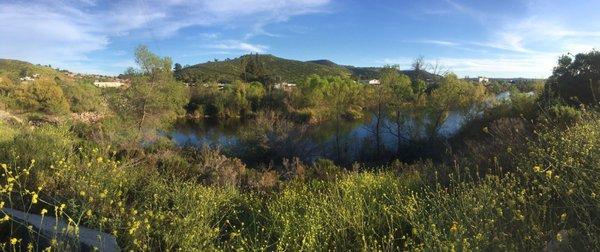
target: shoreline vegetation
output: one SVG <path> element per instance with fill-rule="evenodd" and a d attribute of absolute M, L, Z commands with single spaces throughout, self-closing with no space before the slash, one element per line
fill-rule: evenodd
<path fill-rule="evenodd" d="M 273 58 L 250 54 L 230 62 L 185 68 L 140 46 L 135 52 L 137 68 L 131 68 L 119 77 L 128 83 L 119 88 L 97 88 L 89 78 L 73 78 L 56 69 L 12 60 L 0 60 L 0 209 L 13 209 L 66 223 L 67 228 L 50 236 L 11 217 L 8 211 L 0 210 L 0 247 L 4 250 L 76 250 L 82 247 L 62 239 L 61 233 L 76 234 L 81 226 L 114 236 L 121 250 L 224 250 L 310 251 L 333 250 L 419 250 L 509 250 L 584 251 L 600 249 L 600 111 L 600 52 L 593 51 L 572 56 L 562 56 L 549 79 L 511 83 L 493 81 L 486 85 L 449 74 L 425 73 L 428 69 L 422 59 L 416 60 L 410 75 L 394 66 L 377 68 L 378 85 L 363 84 L 364 80 L 343 69 L 318 68 L 327 75 L 306 74 L 303 62 L 286 62 L 297 71 L 291 74 L 296 85 L 286 90 L 275 86 L 287 80 L 269 67 Z M 159 132 L 169 130 L 180 118 L 208 118 L 222 122 L 230 118 L 245 120 L 248 126 L 236 129 L 236 153 L 218 146 L 177 146 L 172 138 Z M 355 122 L 368 112 L 370 122 L 361 144 L 342 138 L 347 122 Z M 302 158 L 314 153 L 308 133 L 331 140 L 331 157 Z M 469 120 L 451 137 L 442 137 L 439 130 L 458 111 Z M 345 162 L 349 144 L 360 150 L 360 161 Z M 205 71 L 226 70 L 235 63 L 236 69 L 222 76 L 205 75 Z M 328 132 L 310 132 L 315 123 L 328 124 Z M 314 65 L 334 63 L 314 60 Z M 396 143 L 391 148 L 385 140 Z"/>

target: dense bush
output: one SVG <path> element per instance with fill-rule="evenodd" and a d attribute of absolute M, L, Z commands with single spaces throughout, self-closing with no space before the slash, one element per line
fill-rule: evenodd
<path fill-rule="evenodd" d="M 266 91 L 261 83 L 251 83 L 249 84 L 238 81 L 230 85 L 220 88 L 216 84 L 204 85 L 198 85 L 192 88 L 190 101 L 187 107 L 188 113 L 197 118 L 201 118 L 205 116 L 216 118 L 224 118 L 249 117 L 260 110 L 264 106 L 263 101 Z"/>
<path fill-rule="evenodd" d="M 89 83 L 84 82 L 80 83 L 67 84 L 63 86 L 63 88 L 65 95 L 69 101 L 70 105 L 71 111 L 78 113 L 85 112 L 101 112 L 104 108 L 104 100 L 102 99 L 100 90 L 96 87 Z"/>
<path fill-rule="evenodd" d="M 14 92 L 17 103 L 22 109 L 29 111 L 37 111 L 52 114 L 63 114 L 69 112 L 69 103 L 63 91 L 55 81 L 50 79 L 41 79 L 34 81 L 20 84 Z"/>

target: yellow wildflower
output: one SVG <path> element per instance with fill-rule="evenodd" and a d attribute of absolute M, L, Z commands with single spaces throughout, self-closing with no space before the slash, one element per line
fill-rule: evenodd
<path fill-rule="evenodd" d="M 32 196 L 31 203 L 34 204 L 38 203 L 38 194 L 34 192 L 33 194 L 32 192 Z"/>
<path fill-rule="evenodd" d="M 450 230 L 452 233 L 456 233 L 458 230 L 458 226 L 457 222 L 453 222 L 451 227 Z"/>
<path fill-rule="evenodd" d="M 48 211 L 48 210 L 44 208 L 44 209 L 41 210 L 41 215 L 44 216 Z"/>
<path fill-rule="evenodd" d="M 12 245 L 16 245 L 18 241 L 18 239 L 16 238 L 12 238 L 11 237 L 10 242 Z"/>
<path fill-rule="evenodd" d="M 558 234 L 557 232 L 556 239 L 558 242 L 562 242 L 563 238 L 561 233 L 559 232 Z"/>
<path fill-rule="evenodd" d="M 537 165 L 533 167 L 534 172 L 540 172 L 541 171 L 541 167 Z"/>

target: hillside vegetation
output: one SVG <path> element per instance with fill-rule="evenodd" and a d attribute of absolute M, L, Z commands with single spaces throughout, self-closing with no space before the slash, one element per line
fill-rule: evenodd
<path fill-rule="evenodd" d="M 92 84 L 92 80 L 84 79 L 75 79 L 67 76 L 63 72 L 48 66 L 34 65 L 30 63 L 16 60 L 0 59 L 0 110 L 5 109 L 26 115 L 30 118 L 36 118 L 44 120 L 54 120 L 56 115 L 62 115 L 72 112 L 76 113 L 91 112 L 106 112 L 104 100 L 101 96 L 101 91 Z"/>
<path fill-rule="evenodd" d="M 303 81 L 310 75 L 331 76 L 350 76 L 351 72 L 344 68 L 336 65 L 331 66 L 319 64 L 312 62 L 305 62 L 280 58 L 270 55 L 258 55 L 259 59 L 269 71 L 272 75 L 277 77 L 284 81 L 294 83 L 299 83 Z M 236 80 L 242 80 L 246 60 L 255 56 L 251 55 L 245 55 L 235 59 L 213 62 L 209 62 L 186 67 L 181 72 L 182 80 L 192 82 L 224 81 L 230 83 Z"/>
<path fill-rule="evenodd" d="M 327 76 L 350 77 L 356 80 L 367 80 L 380 78 L 380 73 L 383 67 L 360 67 L 340 65 L 328 60 L 299 61 L 280 58 L 272 55 L 245 55 L 235 59 L 229 59 L 222 61 L 215 61 L 184 67 L 178 74 L 180 80 L 189 83 L 219 82 L 232 83 L 237 80 L 244 80 L 244 73 L 247 61 L 256 56 L 268 71 L 277 81 L 281 81 L 293 83 L 301 83 L 307 78 L 312 75 Z M 403 70 L 399 72 L 414 79 L 419 77 L 431 80 L 439 79 L 440 76 L 430 73 L 424 70 Z"/>

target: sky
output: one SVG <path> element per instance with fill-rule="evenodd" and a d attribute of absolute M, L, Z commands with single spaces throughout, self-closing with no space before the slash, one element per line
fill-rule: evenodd
<path fill-rule="evenodd" d="M 600 48 L 600 0 L 422 0 L 418 1 L 398 0 L 136 0 L 0 0 L 0 58 L 18 59 L 77 72 L 116 75 L 135 64 L 133 53 L 137 46 L 143 44 L 159 55 L 171 57 L 174 62 L 191 65 L 217 59 L 234 58 L 250 52 L 273 54 L 280 57 L 299 60 L 329 59 L 339 64 L 359 66 L 379 66 L 395 64 L 407 70 L 414 59 L 421 56 L 429 63 L 462 76 L 515 77 L 544 78 L 550 75 L 559 56 L 570 53 L 574 54 Z"/>

